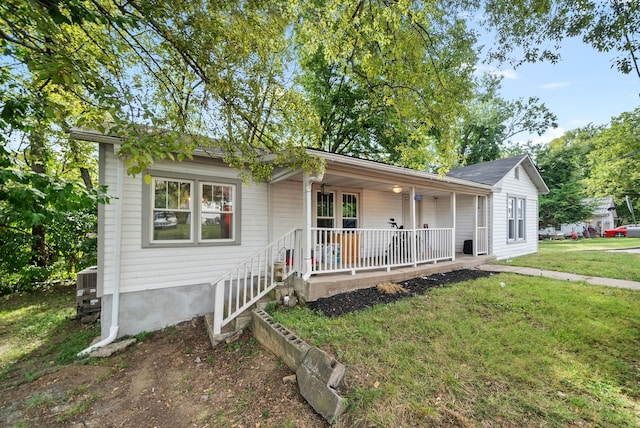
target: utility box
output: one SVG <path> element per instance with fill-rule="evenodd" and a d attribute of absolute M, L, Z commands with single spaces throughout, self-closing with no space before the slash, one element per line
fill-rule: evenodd
<path fill-rule="evenodd" d="M 101 311 L 101 299 L 97 295 L 97 275 L 98 271 L 97 266 L 92 266 L 77 273 L 77 291 L 76 296 L 77 310 L 77 314 L 81 316 L 94 314 Z"/>

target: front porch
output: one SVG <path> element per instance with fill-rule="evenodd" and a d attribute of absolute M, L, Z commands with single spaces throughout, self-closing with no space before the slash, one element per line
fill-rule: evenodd
<path fill-rule="evenodd" d="M 471 269 L 483 264 L 489 263 L 495 260 L 495 256 L 486 255 L 476 256 L 458 253 L 454 259 L 435 263 L 412 266 L 399 266 L 388 269 L 384 268 L 380 269 L 361 271 L 354 274 L 348 272 L 325 273 L 312 276 L 306 280 L 298 277 L 290 278 L 293 287 L 299 296 L 307 301 L 311 301 L 363 288 L 371 287 L 384 282 L 399 282 L 421 276 L 426 276 L 463 269 Z"/>

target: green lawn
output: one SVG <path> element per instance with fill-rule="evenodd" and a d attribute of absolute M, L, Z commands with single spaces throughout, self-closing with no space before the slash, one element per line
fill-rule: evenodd
<path fill-rule="evenodd" d="M 540 241 L 538 254 L 534 254 L 501 261 L 497 264 L 503 264 L 536 268 L 593 276 L 597 276 L 636 281 L 640 281 L 640 253 L 630 253 L 622 251 L 611 251 L 628 248 L 640 248 L 640 238 L 596 238 L 592 239 L 553 241 Z"/>
<path fill-rule="evenodd" d="M 275 313 L 276 320 L 293 329 L 308 342 L 326 349 L 348 367 L 346 396 L 350 407 L 342 426 L 537 426 L 542 427 L 597 426 L 601 427 L 640 426 L 640 364 L 638 359 L 640 343 L 640 292 L 510 274 L 500 274 L 492 277 L 431 290 L 426 295 L 332 319 L 298 308 Z"/>
<path fill-rule="evenodd" d="M 77 352 L 81 351 L 100 333 L 97 325 L 87 326 L 72 318 L 76 313 L 75 302 L 76 284 L 69 286 L 59 286 L 44 290 L 38 290 L 26 293 L 14 294 L 0 297 L 0 385 L 13 384 L 31 381 L 49 371 L 54 370 L 60 365 L 75 361 Z"/>

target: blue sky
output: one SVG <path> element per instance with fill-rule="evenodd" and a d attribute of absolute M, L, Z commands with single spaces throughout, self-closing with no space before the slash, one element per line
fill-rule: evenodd
<path fill-rule="evenodd" d="M 636 74 L 625 75 L 611 67 L 614 57 L 613 53 L 599 53 L 578 39 L 565 40 L 561 51 L 562 59 L 558 64 L 542 63 L 526 64 L 514 69 L 504 65 L 499 71 L 504 77 L 502 84 L 502 97 L 508 100 L 537 96 L 558 118 L 558 128 L 549 130 L 544 136 L 519 134 L 513 139 L 517 141 L 526 141 L 530 139 L 547 142 L 562 135 L 566 131 L 581 127 L 591 123 L 598 125 L 609 123 L 611 118 L 625 112 L 640 107 L 640 79 Z"/>

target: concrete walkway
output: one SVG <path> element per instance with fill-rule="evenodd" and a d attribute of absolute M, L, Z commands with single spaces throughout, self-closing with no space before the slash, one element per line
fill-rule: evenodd
<path fill-rule="evenodd" d="M 640 282 L 608 278 L 587 276 L 583 275 L 532 268 L 514 266 L 498 265 L 484 264 L 477 267 L 477 269 L 493 272 L 507 272 L 531 276 L 542 276 L 558 280 L 579 281 L 584 281 L 590 284 L 599 285 L 618 288 L 622 288 L 636 290 L 640 290 Z"/>

